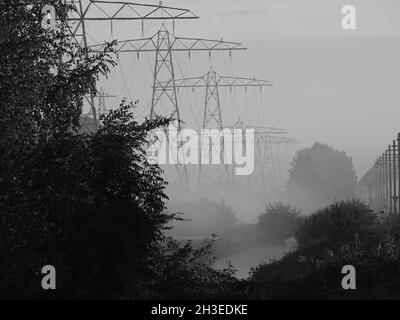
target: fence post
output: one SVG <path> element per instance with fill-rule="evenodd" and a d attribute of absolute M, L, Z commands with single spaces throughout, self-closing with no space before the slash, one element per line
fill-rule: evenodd
<path fill-rule="evenodd" d="M 397 192 L 397 184 L 396 165 L 396 142 L 397 141 L 393 140 L 393 147 L 392 145 L 393 151 L 393 214 L 397 215 L 397 199 L 398 201 Z"/>
<path fill-rule="evenodd" d="M 385 204 L 384 208 L 385 210 L 385 214 L 387 214 L 388 210 L 388 200 L 389 196 L 388 175 L 388 153 L 387 149 L 384 153 L 384 167 L 385 185 Z"/>
<path fill-rule="evenodd" d="M 398 179 L 398 196 L 397 201 L 399 201 L 399 208 L 398 212 L 400 213 L 400 133 L 398 133 L 397 140 L 397 148 L 398 152 L 397 153 L 397 157 Z"/>
<path fill-rule="evenodd" d="M 382 211 L 384 206 L 385 198 L 385 187 L 384 189 L 385 183 L 385 178 L 383 168 L 383 157 L 381 156 L 379 156 L 379 167 L 380 185 L 379 184 L 380 192 L 380 202 L 379 206 L 380 211 Z"/>

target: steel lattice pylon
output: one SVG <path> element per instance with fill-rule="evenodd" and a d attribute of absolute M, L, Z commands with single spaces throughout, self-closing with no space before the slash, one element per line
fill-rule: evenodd
<path fill-rule="evenodd" d="M 108 111 L 107 107 L 106 106 L 106 98 L 117 97 L 114 95 L 112 95 L 104 92 L 103 88 L 100 88 L 98 95 L 99 103 L 98 108 L 98 112 L 99 116 L 100 116 L 107 113 Z"/>
<path fill-rule="evenodd" d="M 220 105 L 220 100 L 218 86 L 218 81 L 216 72 L 212 71 L 207 73 L 206 78 L 206 88 L 205 105 L 203 117 L 203 128 L 211 127 L 213 126 L 212 122 L 214 122 L 214 126 L 222 130 L 223 127 L 221 110 Z"/>
<path fill-rule="evenodd" d="M 174 83 L 171 81 L 158 85 L 164 89 L 169 89 L 173 87 L 180 88 L 205 88 L 205 99 L 203 121 L 203 129 L 208 128 L 215 128 L 222 129 L 223 125 L 221 109 L 221 104 L 219 94 L 219 88 L 231 88 L 229 89 L 240 87 L 258 87 L 260 88 L 273 85 L 272 83 L 266 80 L 261 80 L 252 78 L 221 76 L 211 67 L 209 71 L 204 76 L 179 79 L 174 79 Z"/>
<path fill-rule="evenodd" d="M 171 80 L 174 84 L 175 78 L 172 50 L 173 52 L 173 43 L 169 33 L 164 27 L 157 33 L 156 54 L 154 71 L 152 99 L 151 104 L 150 116 L 151 120 L 156 115 L 155 108 L 165 94 L 172 105 L 172 111 L 171 116 L 178 121 L 178 128 L 180 128 L 180 116 L 176 88 L 174 85 L 168 88 L 162 86 L 162 82 L 166 80 Z M 166 79 L 162 79 L 163 75 Z"/>
<path fill-rule="evenodd" d="M 281 161 L 276 153 L 274 153 L 274 146 L 281 145 L 298 144 L 299 142 L 286 136 L 287 132 L 286 130 L 273 127 L 257 126 L 245 124 L 243 121 L 239 120 L 229 128 L 236 129 L 240 129 L 244 132 L 248 129 L 253 129 L 255 134 L 254 141 L 254 157 L 255 165 L 253 174 L 247 177 L 240 177 L 232 175 L 235 178 L 231 180 L 236 183 L 246 183 L 249 185 L 264 186 L 262 191 L 266 191 L 267 185 L 268 185 L 267 178 L 271 178 L 273 188 L 276 188 L 277 168 L 280 165 Z M 244 139 L 242 140 L 243 146 L 243 150 L 246 148 Z M 267 166 L 270 170 L 269 175 L 268 173 Z"/>
<path fill-rule="evenodd" d="M 162 114 L 158 111 L 161 99 L 165 97 L 168 103 L 166 107 L 169 111 L 164 111 L 164 115 L 173 116 L 177 123 L 178 131 L 181 131 L 181 120 L 178 101 L 174 67 L 174 52 L 187 52 L 198 51 L 205 51 L 211 53 L 213 51 L 226 51 L 230 52 L 234 50 L 246 50 L 246 48 L 240 43 L 209 39 L 181 37 L 178 37 L 170 33 L 164 25 L 153 37 L 146 38 L 118 41 L 114 50 L 117 53 L 126 53 L 133 52 L 138 54 L 141 52 L 155 52 L 155 60 L 153 80 L 151 108 L 150 109 L 150 119 Z M 178 174 L 181 181 L 188 184 L 188 179 L 186 167 L 181 170 L 178 169 Z M 105 44 L 103 45 L 89 47 L 94 51 L 100 51 L 104 48 Z"/>
<path fill-rule="evenodd" d="M 223 130 L 223 122 L 221 108 L 221 102 L 219 92 L 219 88 L 230 88 L 228 89 L 243 87 L 247 89 L 247 87 L 258 87 L 260 88 L 273 85 L 272 83 L 266 80 L 261 80 L 253 78 L 222 76 L 211 68 L 204 76 L 179 79 L 174 80 L 174 84 L 172 81 L 160 84 L 164 89 L 179 88 L 198 88 L 205 89 L 205 94 L 203 120 L 202 129 L 216 129 Z M 232 176 L 229 171 L 228 166 L 224 165 L 223 171 L 219 174 L 217 172 L 217 179 L 223 178 L 222 179 L 230 181 Z M 206 173 L 203 166 L 200 163 L 199 167 L 198 182 L 200 184 L 202 178 L 210 179 L 210 175 Z M 222 147 L 221 158 L 223 158 L 224 150 Z M 233 127 L 231 128 L 240 129 L 239 127 Z M 225 140 L 222 136 L 222 142 Z"/>
<path fill-rule="evenodd" d="M 88 39 L 86 23 L 89 21 L 109 21 L 112 29 L 112 21 L 142 21 L 142 31 L 144 20 L 168 20 L 197 19 L 197 16 L 187 9 L 163 6 L 161 0 L 158 5 L 142 4 L 123 1 L 115 1 L 79 0 L 64 0 L 65 4 L 75 6 L 75 10 L 71 11 L 67 19 L 67 26 L 72 37 L 79 46 L 86 49 L 88 48 Z M 90 106 L 90 111 L 86 118 L 93 118 L 94 128 L 97 131 L 98 123 L 97 114 L 94 99 L 94 94 L 91 92 L 87 100 Z"/>
<path fill-rule="evenodd" d="M 178 37 L 170 33 L 165 26 L 163 26 L 156 34 L 151 37 L 147 38 L 118 41 L 114 50 L 117 53 L 128 53 L 133 52 L 138 54 L 142 52 L 155 52 L 155 66 L 154 70 L 152 102 L 150 113 L 150 118 L 153 118 L 157 114 L 157 108 L 161 99 L 165 96 L 172 105 L 171 111 L 168 116 L 172 114 L 177 116 L 175 120 L 179 121 L 183 120 L 179 116 L 179 107 L 176 92 L 179 86 L 175 78 L 173 52 L 185 52 L 200 51 L 212 52 L 213 51 L 226 51 L 230 52 L 236 50 L 247 50 L 241 43 L 229 42 L 222 40 L 217 40 L 197 38 Z M 89 47 L 94 51 L 100 51 L 104 48 L 105 44 L 103 45 Z"/>

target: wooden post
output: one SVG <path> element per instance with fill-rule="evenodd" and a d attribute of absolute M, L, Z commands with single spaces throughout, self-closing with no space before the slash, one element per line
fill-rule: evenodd
<path fill-rule="evenodd" d="M 392 154 L 391 145 L 389 145 L 388 148 L 388 174 L 389 192 L 389 213 L 392 214 L 393 210 L 393 201 L 392 184 L 392 168 L 391 164 L 392 160 L 391 158 Z"/>
<path fill-rule="evenodd" d="M 384 210 L 385 204 L 385 172 L 383 169 L 383 156 L 380 156 L 379 158 L 380 176 L 381 176 L 380 180 L 381 186 L 380 184 L 381 192 L 381 196 L 380 211 Z"/>
<path fill-rule="evenodd" d="M 375 185 L 374 183 L 375 191 L 375 210 L 379 210 L 379 206 L 380 190 L 380 186 L 379 181 L 380 183 L 379 176 L 379 165 L 377 160 L 375 163 Z"/>
<path fill-rule="evenodd" d="M 397 142 L 397 151 L 398 149 L 397 156 L 397 163 L 398 173 L 397 171 L 398 177 L 398 197 L 397 199 L 399 203 L 399 208 L 398 212 L 400 213 L 400 133 L 398 133 Z"/>
<path fill-rule="evenodd" d="M 393 151 L 393 214 L 397 215 L 397 199 L 398 201 L 397 192 L 397 184 L 396 165 L 396 142 L 397 141 L 393 140 L 393 147 L 392 145 Z"/>
<path fill-rule="evenodd" d="M 387 157 L 388 152 L 387 149 L 384 153 L 384 178 L 385 176 L 384 182 L 385 194 L 384 205 L 384 209 L 386 215 L 388 211 L 388 199 L 389 195 L 388 180 L 388 174 Z"/>

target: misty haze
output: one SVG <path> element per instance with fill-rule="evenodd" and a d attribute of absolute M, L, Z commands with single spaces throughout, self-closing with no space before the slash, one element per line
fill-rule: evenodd
<path fill-rule="evenodd" d="M 315 0 L 182 0 L 130 2 L 118 1 L 72 0 L 12 0 L 0 4 L 0 254 L 0 299 L 76 299 L 187 300 L 400 299 L 400 280 L 393 270 L 400 268 L 400 96 L 398 92 L 400 68 L 400 2 L 388 0 L 321 1 Z"/>

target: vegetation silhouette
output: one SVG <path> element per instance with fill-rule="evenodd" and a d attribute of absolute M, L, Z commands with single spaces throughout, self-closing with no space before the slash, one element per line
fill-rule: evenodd
<path fill-rule="evenodd" d="M 287 195 L 291 202 L 301 209 L 310 212 L 327 205 L 336 201 L 351 199 L 355 197 L 355 188 L 357 184 L 357 179 L 355 171 L 353 167 L 352 159 L 343 152 L 334 149 L 326 145 L 316 142 L 312 147 L 303 149 L 298 151 L 292 162 L 289 171 L 289 178 L 287 184 Z"/>

